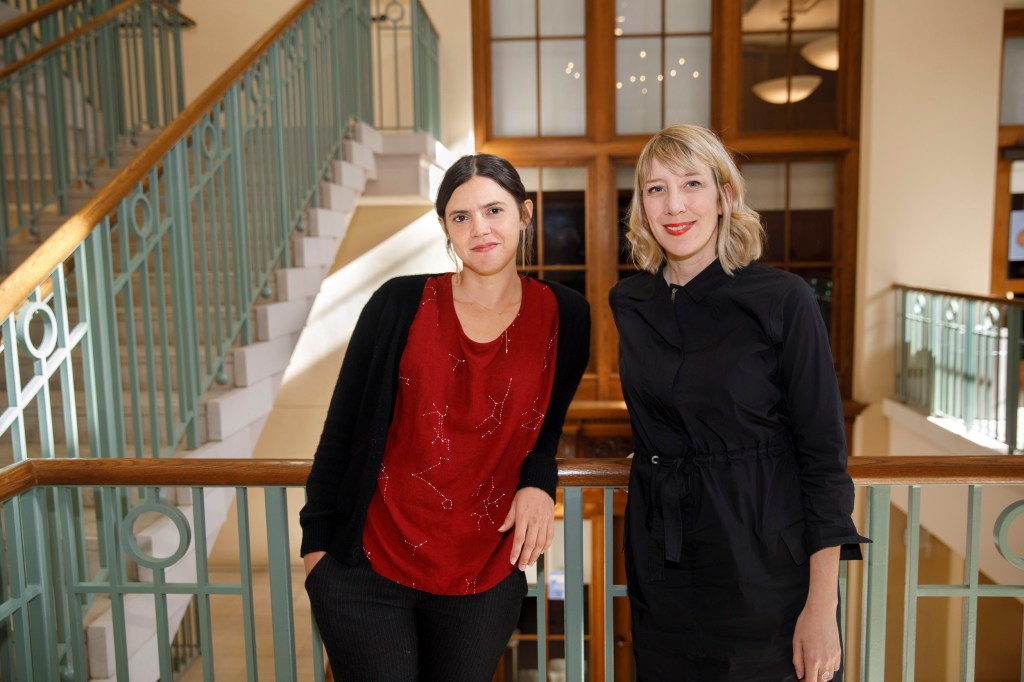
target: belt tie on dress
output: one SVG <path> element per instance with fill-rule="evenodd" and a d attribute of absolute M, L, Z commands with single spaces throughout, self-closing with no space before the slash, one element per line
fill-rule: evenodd
<path fill-rule="evenodd" d="M 681 560 L 684 525 L 692 525 L 692 515 L 687 515 L 684 522 L 683 502 L 697 491 L 697 473 L 692 449 L 688 449 L 683 457 L 667 459 L 655 455 L 650 458 L 654 466 L 652 491 L 653 497 L 651 508 L 653 513 L 652 530 L 649 546 L 649 567 L 651 578 L 657 580 L 663 577 L 664 561 L 677 563 Z M 664 550 L 658 547 L 659 536 L 664 540 Z M 658 526 L 663 527 L 663 533 L 658 532 Z"/>

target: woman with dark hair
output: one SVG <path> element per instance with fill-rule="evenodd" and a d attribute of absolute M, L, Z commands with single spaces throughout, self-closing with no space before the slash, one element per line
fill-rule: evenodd
<path fill-rule="evenodd" d="M 627 238 L 641 273 L 621 281 L 610 293 L 610 304 L 620 336 L 620 377 L 635 440 L 626 514 L 626 564 L 637 674 L 641 682 L 781 682 L 801 679 L 825 682 L 843 677 L 838 622 L 838 574 L 840 557 L 858 558 L 861 538 L 851 520 L 854 487 L 847 473 L 843 417 L 826 329 L 810 288 L 800 277 L 754 262 L 761 253 L 762 229 L 758 214 L 746 205 L 743 178 L 716 134 L 696 125 L 673 125 L 648 141 L 637 163 Z"/>
<path fill-rule="evenodd" d="M 456 273 L 393 278 L 374 293 L 361 314 L 345 356 L 306 487 L 307 502 L 300 514 L 307 593 L 333 669 L 355 680 L 437 680 L 473 682 L 490 679 L 518 619 L 526 584 L 523 572 L 551 544 L 557 475 L 555 454 L 566 412 L 588 361 L 590 316 L 586 299 L 564 286 L 518 275 L 515 256 L 529 247 L 533 206 L 516 171 L 507 161 L 490 155 L 464 156 L 447 171 L 437 194 L 436 209 L 449 253 L 458 258 Z"/>

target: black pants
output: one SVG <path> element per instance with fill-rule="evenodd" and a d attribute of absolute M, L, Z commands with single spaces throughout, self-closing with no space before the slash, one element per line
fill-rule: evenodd
<path fill-rule="evenodd" d="M 341 682 L 355 681 L 410 682 L 485 682 L 491 678 L 519 617 L 522 600 L 527 590 L 525 576 L 518 570 L 493 588 L 483 593 L 461 596 L 434 595 L 400 585 L 374 573 L 365 559 L 356 566 L 346 566 L 326 554 L 306 578 L 305 586 L 311 602 L 312 611 L 327 652 L 335 678 Z"/>

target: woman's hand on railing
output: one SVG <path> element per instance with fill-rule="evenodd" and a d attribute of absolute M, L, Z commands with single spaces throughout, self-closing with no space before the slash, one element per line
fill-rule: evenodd
<path fill-rule="evenodd" d="M 304 565 L 306 576 L 312 571 L 314 567 L 324 556 L 327 553 L 323 551 L 317 551 L 315 552 L 311 552 L 303 556 Z"/>
<path fill-rule="evenodd" d="M 511 507 L 502 525 L 498 528 L 498 532 L 504 532 L 514 527 L 515 531 L 510 563 L 517 564 L 520 570 L 525 570 L 527 566 L 532 566 L 546 549 L 551 545 L 554 535 L 554 501 L 545 491 L 534 487 L 527 487 L 519 490 L 513 499 Z"/>

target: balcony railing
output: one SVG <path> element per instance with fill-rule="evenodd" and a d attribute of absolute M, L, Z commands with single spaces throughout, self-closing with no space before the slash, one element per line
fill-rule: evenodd
<path fill-rule="evenodd" d="M 419 0 L 386 1 L 374 0 L 373 19 L 375 25 L 373 33 L 373 46 L 375 81 L 375 127 L 382 131 L 425 132 L 440 140 L 440 104 L 438 50 L 438 33 Z"/>
<path fill-rule="evenodd" d="M 1021 360 L 1024 356 L 1024 347 L 1021 343 L 1024 303 L 1005 299 L 973 296 L 953 292 L 896 286 L 896 396 L 902 401 L 948 423 L 953 428 L 1005 449 L 1010 454 L 1024 450 L 1024 437 L 1019 428 Z"/>
<path fill-rule="evenodd" d="M 46 32 L 62 34 L 47 43 L 30 25 L 16 32 L 11 40 L 21 37 L 0 70 L 0 159 L 0 199 L 5 207 L 0 235 L 0 265 L 7 269 L 8 244 L 29 234 L 38 235 L 40 218 L 45 214 L 60 215 L 69 212 L 69 194 L 76 185 L 92 185 L 94 172 L 102 165 L 116 166 L 116 148 L 121 141 L 133 139 L 143 129 L 158 129 L 168 124 L 184 107 L 184 87 L 181 75 L 180 16 L 175 8 L 157 0 L 127 0 L 66 33 L 64 24 Z M 17 53 L 23 43 L 31 50 L 24 54 Z"/>
<path fill-rule="evenodd" d="M 177 604 L 195 598 L 198 619 L 195 632 L 201 657 L 193 665 L 210 681 L 230 658 L 245 679 L 323 680 L 324 656 L 313 628 L 309 637 L 295 635 L 298 630 L 308 631 L 308 604 L 293 598 L 293 576 L 302 577 L 289 540 L 289 524 L 296 518 L 301 496 L 287 494 L 288 489 L 302 486 L 309 471 L 310 461 L 169 460 L 28 460 L 0 471 L 0 674 L 4 680 L 88 680 L 87 655 L 100 646 L 88 640 L 83 626 L 91 600 L 101 597 L 113 603 L 110 623 L 93 624 L 89 638 L 108 637 L 112 675 L 127 680 L 132 600 L 146 599 L 162 616 L 152 657 L 161 679 L 171 679 L 173 653 L 165 623 L 174 621 Z M 915 680 L 917 607 L 925 600 L 960 600 L 964 604 L 958 649 L 959 680 L 975 680 L 980 601 L 1024 599 L 1024 584 L 990 582 L 979 567 L 991 553 L 1014 572 L 1024 568 L 1019 535 L 1010 532 L 1014 520 L 1024 512 L 1024 460 L 1014 457 L 852 458 L 850 471 L 862 495 L 867 496 L 867 532 L 874 544 L 867 546 L 864 567 L 842 566 L 841 590 L 848 679 L 899 679 L 886 673 L 886 655 L 902 661 L 902 680 Z M 625 587 L 614 579 L 620 569 L 617 498 L 627 483 L 628 463 L 622 460 L 564 460 L 560 462 L 564 543 L 564 635 L 550 632 L 544 597 L 548 582 L 543 568 L 531 588 L 530 597 L 538 600 L 534 628 L 539 679 L 545 676 L 552 645 L 563 648 L 567 681 L 628 679 L 629 647 L 613 614 L 625 598 Z M 921 580 L 921 528 L 918 520 L 922 495 L 936 490 L 963 492 L 966 510 L 948 509 L 950 515 L 967 514 L 962 580 L 943 585 Z M 232 567 L 232 577 L 215 579 L 208 554 L 208 510 L 234 495 L 239 565 Z M 905 574 L 904 626 L 901 651 L 886 651 L 886 615 L 890 575 Z M 889 537 L 890 498 L 903 494 L 907 501 L 906 565 L 889 567 L 891 544 L 905 541 L 900 537 Z M 158 516 L 175 530 L 174 541 L 161 548 L 149 547 L 132 529 L 143 514 Z M 213 634 L 224 630 L 215 602 L 228 602 L 238 647 L 229 654 Z M 94 515 L 104 521 L 97 526 L 96 550 L 87 551 L 80 519 Z M 254 566 L 252 546 L 266 541 L 268 561 L 264 572 Z M 183 513 L 163 500 L 173 495 L 192 499 L 191 511 Z M 256 506 L 267 516 L 265 534 L 249 522 Z M 197 579 L 178 580 L 176 573 L 186 563 Z M 846 595 L 859 589 L 862 599 L 859 606 Z M 257 591 L 265 590 L 266 606 L 259 606 Z M 1020 647 L 1020 640 L 1003 642 L 1001 646 Z M 585 539 L 590 538 L 589 558 L 584 556 Z"/>
<path fill-rule="evenodd" d="M 297 4 L 272 30 L 174 121 L 0 286 L 0 351 L 7 402 L 0 414 L 0 464 L 32 457 L 108 456 L 166 457 L 182 447 L 196 448 L 201 441 L 201 397 L 213 386 L 227 381 L 226 368 L 233 345 L 252 341 L 252 306 L 269 291 L 275 269 L 290 266 L 290 236 L 304 227 L 306 209 L 317 204 L 320 184 L 338 157 L 350 122 L 370 109 L 352 84 L 369 83 L 369 55 L 357 60 L 354 45 L 369 46 L 366 0 L 311 0 Z M 125 19 L 120 13 L 103 24 Z"/>

